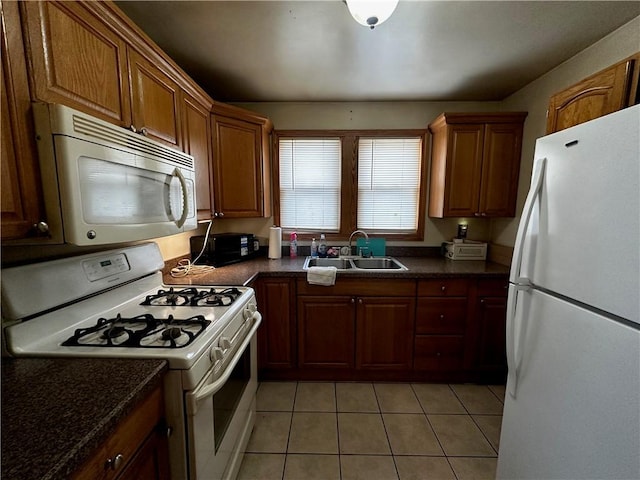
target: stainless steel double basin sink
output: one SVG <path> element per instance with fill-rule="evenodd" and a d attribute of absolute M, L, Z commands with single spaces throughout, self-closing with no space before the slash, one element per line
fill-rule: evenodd
<path fill-rule="evenodd" d="M 304 264 L 303 269 L 307 270 L 311 267 L 316 266 L 333 266 L 340 271 L 364 271 L 387 272 L 409 270 L 405 266 L 396 259 L 392 257 L 385 257 L 365 258 L 361 257 L 335 258 L 317 258 L 307 257 Z"/>

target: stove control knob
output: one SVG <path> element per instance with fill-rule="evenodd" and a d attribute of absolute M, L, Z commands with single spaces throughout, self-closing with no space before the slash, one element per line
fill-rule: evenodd
<path fill-rule="evenodd" d="M 247 320 L 253 317 L 253 314 L 257 311 L 257 307 L 254 303 L 249 303 L 245 309 L 244 308 L 243 315 L 244 319 Z"/>
<path fill-rule="evenodd" d="M 210 357 L 211 361 L 215 362 L 220 361 L 223 359 L 223 351 L 221 348 L 217 347 L 213 347 L 210 352 Z"/>
<path fill-rule="evenodd" d="M 219 347 L 220 347 L 224 350 L 226 350 L 230 348 L 231 347 L 231 343 L 229 339 L 226 337 L 221 337 L 219 341 Z"/>

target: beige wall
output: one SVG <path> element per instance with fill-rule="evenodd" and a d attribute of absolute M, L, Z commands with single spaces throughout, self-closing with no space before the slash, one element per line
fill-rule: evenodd
<path fill-rule="evenodd" d="M 535 140 L 545 134 L 546 124 L 546 112 L 550 96 L 590 75 L 640 51 L 640 16 L 639 16 L 523 88 L 504 100 L 502 107 L 505 110 L 520 110 L 529 112 L 525 124 L 519 185 L 517 212 L 521 212 L 528 190 L 533 163 Z M 492 221 L 491 238 L 496 243 L 513 246 L 517 229 L 519 218 L 513 219 L 496 219 Z"/>

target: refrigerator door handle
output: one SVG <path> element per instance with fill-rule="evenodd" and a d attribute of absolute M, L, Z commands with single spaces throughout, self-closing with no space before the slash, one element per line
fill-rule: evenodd
<path fill-rule="evenodd" d="M 546 158 L 540 158 L 535 161 L 532 177 L 531 186 L 526 198 L 516 237 L 514 248 L 514 255 L 510 275 L 510 282 L 518 284 L 530 284 L 529 279 L 521 273 L 522 262 L 524 245 L 527 232 L 536 201 L 541 192 L 544 178 L 544 174 L 546 167 Z"/>
<path fill-rule="evenodd" d="M 532 287 L 529 283 L 518 285 L 512 285 L 512 289 L 509 293 L 507 304 L 506 333 L 506 348 L 508 372 L 507 381 L 507 385 L 508 393 L 514 398 L 516 398 L 518 376 L 521 366 L 524 335 L 524 326 L 516 315 L 517 310 L 518 298 L 521 291 L 530 292 Z"/>

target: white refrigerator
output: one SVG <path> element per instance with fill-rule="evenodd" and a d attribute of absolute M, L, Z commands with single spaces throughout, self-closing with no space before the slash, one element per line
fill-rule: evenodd
<path fill-rule="evenodd" d="M 510 278 L 507 320 L 507 346 L 508 374 L 497 471 L 497 479 L 640 479 L 640 109 L 638 105 L 550 135 L 537 140 L 531 186 L 517 233 Z"/>

